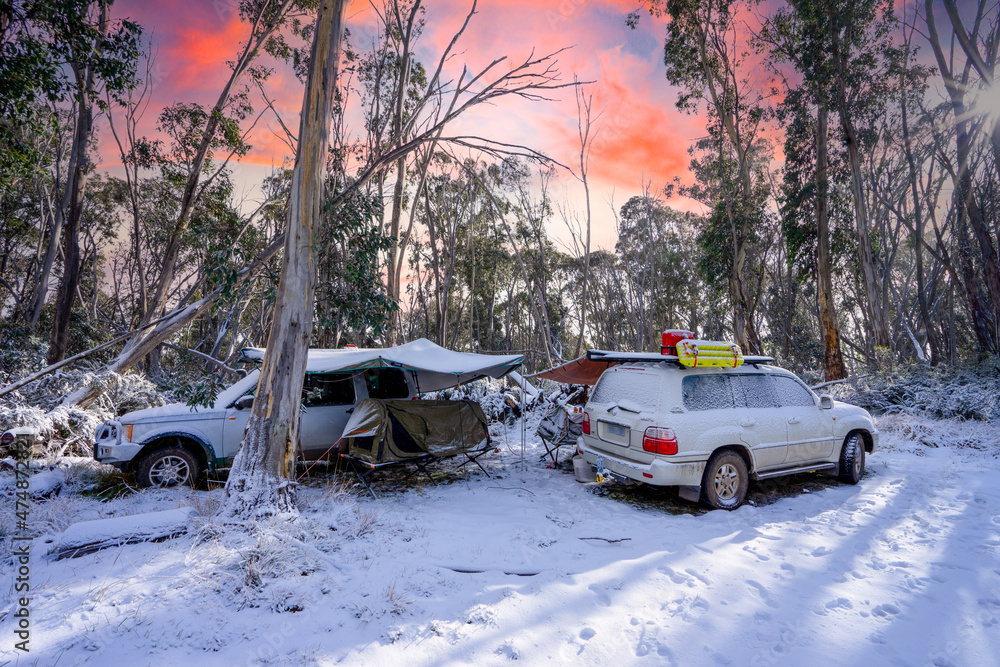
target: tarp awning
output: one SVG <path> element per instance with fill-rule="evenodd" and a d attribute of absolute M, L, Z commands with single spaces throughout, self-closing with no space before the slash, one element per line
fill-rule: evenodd
<path fill-rule="evenodd" d="M 521 365 L 525 358 L 521 355 L 493 355 L 457 352 L 443 348 L 426 339 L 422 338 L 412 342 L 389 348 L 354 349 L 309 349 L 306 373 L 351 371 L 382 367 L 393 367 L 414 372 L 421 392 L 437 391 L 485 377 L 498 378 L 502 377 Z M 264 348 L 243 348 L 242 353 L 245 359 L 263 360 L 265 352 Z"/>
<path fill-rule="evenodd" d="M 619 362 L 593 361 L 584 356 L 573 360 L 559 366 L 528 376 L 530 378 L 540 378 L 566 384 L 587 385 L 595 385 L 603 372 L 613 365 L 618 365 Z"/>

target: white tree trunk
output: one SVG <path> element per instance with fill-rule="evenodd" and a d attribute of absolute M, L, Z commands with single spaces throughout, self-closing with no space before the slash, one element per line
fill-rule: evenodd
<path fill-rule="evenodd" d="M 227 499 L 219 514 L 227 519 L 253 519 L 282 514 L 296 514 L 294 479 L 300 404 L 313 318 L 315 270 L 314 235 L 322 209 L 325 168 L 328 148 L 333 95 L 336 85 L 345 0 L 324 0 L 320 6 L 300 120 L 299 140 L 291 187 L 283 262 L 273 320 L 255 399 L 245 435 L 232 467 L 227 485 Z"/>

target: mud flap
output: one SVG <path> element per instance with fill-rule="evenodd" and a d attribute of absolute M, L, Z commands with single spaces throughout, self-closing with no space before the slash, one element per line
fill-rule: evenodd
<path fill-rule="evenodd" d="M 697 486 L 678 486 L 678 493 L 679 497 L 690 502 L 696 503 L 700 501 L 701 493 L 701 487 Z"/>

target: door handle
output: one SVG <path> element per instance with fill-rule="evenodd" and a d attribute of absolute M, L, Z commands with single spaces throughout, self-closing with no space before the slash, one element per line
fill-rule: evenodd
<path fill-rule="evenodd" d="M 800 422 L 800 420 L 796 418 L 793 418 L 788 420 L 788 423 L 793 425 L 801 423 Z"/>
<path fill-rule="evenodd" d="M 741 424 L 743 427 L 750 428 L 755 426 L 755 422 L 750 421 L 752 422 L 744 422 Z"/>

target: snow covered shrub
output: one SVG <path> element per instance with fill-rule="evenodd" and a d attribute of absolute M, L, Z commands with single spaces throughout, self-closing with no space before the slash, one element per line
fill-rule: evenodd
<path fill-rule="evenodd" d="M 861 406 L 876 414 L 904 413 L 938 419 L 957 418 L 970 420 L 991 421 L 1000 419 L 1000 370 L 994 362 L 974 367 L 940 367 L 936 369 L 924 366 L 912 366 L 874 374 L 857 380 L 850 384 L 836 385 L 830 388 L 831 393 L 842 400 Z"/>
<path fill-rule="evenodd" d="M 505 421 L 511 416 L 513 408 L 517 407 L 517 401 L 508 391 L 503 379 L 484 378 L 471 383 L 436 393 L 439 398 L 449 400 L 471 400 L 478 403 L 482 408 L 487 419 L 491 422 Z"/>
<path fill-rule="evenodd" d="M 46 455 L 55 458 L 66 454 L 84 456 L 91 454 L 91 448 L 96 428 L 102 421 L 110 416 L 108 413 L 61 407 L 51 412 L 46 412 L 40 408 L 21 405 L 0 405 L 0 431 L 18 427 L 29 427 L 35 429 L 44 438 Z"/>
<path fill-rule="evenodd" d="M 887 434 L 893 434 L 906 441 L 913 442 L 926 447 L 936 448 L 941 447 L 978 450 L 997 456 L 1000 452 L 1000 423 L 955 418 L 943 419 L 931 419 L 909 414 L 898 413 L 880 416 L 877 421 L 879 430 Z"/>
<path fill-rule="evenodd" d="M 48 353 L 48 341 L 41 335 L 31 333 L 26 327 L 4 326 L 0 331 L 0 387 L 22 378 L 45 367 Z"/>
<path fill-rule="evenodd" d="M 340 536 L 324 524 L 305 517 L 300 517 L 293 522 L 278 520 L 253 525 L 249 527 L 224 525 L 214 522 L 207 523 L 200 531 L 188 559 L 192 575 L 197 579 L 207 579 L 215 582 L 214 590 L 237 606 L 263 607 L 278 611 L 300 611 L 309 600 L 295 594 L 287 583 L 336 565 L 330 555 L 339 548 Z"/>
<path fill-rule="evenodd" d="M 136 374 L 119 375 L 92 364 L 82 363 L 80 368 L 59 371 L 36 381 L 8 395 L 0 405 L 0 431 L 20 426 L 35 428 L 47 443 L 48 453 L 53 456 L 68 455 L 90 456 L 96 428 L 104 421 L 127 412 L 165 404 L 153 383 Z M 99 386 L 103 388 L 103 394 L 86 409 L 63 407 L 59 405 L 64 395 L 85 386 Z"/>

